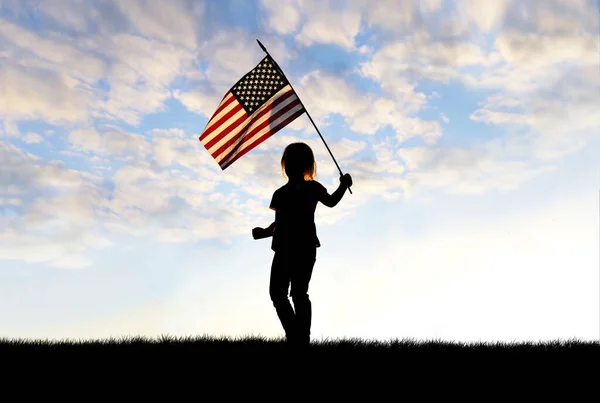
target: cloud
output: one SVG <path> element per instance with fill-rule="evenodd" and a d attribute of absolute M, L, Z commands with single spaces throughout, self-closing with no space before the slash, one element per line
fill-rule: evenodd
<path fill-rule="evenodd" d="M 207 64 L 204 70 L 204 80 L 191 89 L 182 90 L 178 89 L 173 90 L 173 97 L 178 100 L 190 111 L 209 117 L 213 114 L 220 101 L 231 87 L 266 56 L 253 38 L 248 37 L 246 33 L 240 29 L 219 31 L 197 49 L 197 56 Z M 284 41 L 276 36 L 266 36 L 260 40 L 284 71 L 287 62 L 295 57 L 297 52 L 287 48 Z"/>
<path fill-rule="evenodd" d="M 401 148 L 397 150 L 397 154 L 405 163 L 408 169 L 412 171 L 418 168 L 421 164 L 423 162 L 430 160 L 435 153 L 432 149 L 424 147 L 412 147 L 408 148 Z"/>
<path fill-rule="evenodd" d="M 23 141 L 26 143 L 31 144 L 41 143 L 43 140 L 42 136 L 39 135 L 39 134 L 31 132 L 29 132 L 23 137 Z"/>
<path fill-rule="evenodd" d="M 310 106 L 311 115 L 319 127 L 328 125 L 327 117 L 334 114 L 338 114 L 345 118 L 352 130 L 361 134 L 374 135 L 381 129 L 389 125 L 395 130 L 399 141 L 405 141 L 414 137 L 421 137 L 430 144 L 435 143 L 442 133 L 441 127 L 437 121 L 426 121 L 416 117 L 406 116 L 416 113 L 425 102 L 425 95 L 421 93 L 414 93 L 411 87 L 403 94 L 396 94 L 394 99 L 383 97 L 378 98 L 360 92 L 351 86 L 342 78 L 319 71 L 313 71 L 302 77 L 296 89 L 305 104 Z"/>
<path fill-rule="evenodd" d="M 204 90 L 200 88 L 196 88 L 195 90 L 183 92 L 180 90 L 173 91 L 173 98 L 176 99 L 190 111 L 204 116 L 208 118 L 214 113 L 218 105 L 224 97 L 225 93 L 221 94 L 212 89 Z"/>
<path fill-rule="evenodd" d="M 105 51 L 113 60 L 108 75 L 110 86 L 107 95 L 108 99 L 102 105 L 102 109 L 111 117 L 122 120 L 132 125 L 138 125 L 143 115 L 165 110 L 164 102 L 172 96 L 169 88 L 172 81 L 185 70 L 190 67 L 194 57 L 192 53 L 174 46 L 127 34 L 119 34 L 108 38 L 98 39 L 96 46 L 110 50 Z"/>
<path fill-rule="evenodd" d="M 325 11 L 312 14 L 308 20 L 304 25 L 301 31 L 296 37 L 296 42 L 302 46 L 309 46 L 314 43 L 330 44 L 339 46 L 347 51 L 354 51 L 356 47 L 354 39 L 358 35 L 360 28 L 361 18 L 358 12 L 351 10 L 327 10 Z"/>
<path fill-rule="evenodd" d="M 101 116 L 124 121 L 132 125 L 139 125 L 142 115 L 163 110 L 163 103 L 172 96 L 169 87 L 174 78 L 188 70 L 195 59 L 195 18 L 203 16 L 200 6 L 177 1 L 158 8 L 156 4 L 137 1 L 116 3 L 132 25 L 123 24 L 117 29 L 108 29 L 118 11 L 110 9 L 112 3 L 89 5 L 74 1 L 44 2 L 39 18 L 49 17 L 80 32 L 77 36 L 47 30 L 35 33 L 10 21 L 2 20 L 0 27 L 0 37 L 5 38 L 0 49 L 0 60 L 3 66 L 0 70 L 0 86 L 6 94 L 0 107 L 0 113 L 15 120 L 42 118 L 57 124 L 80 122 L 87 122 L 89 118 Z M 71 7 L 62 16 L 57 11 L 66 6 Z M 130 29 L 143 36 L 132 35 Z M 74 17 L 73 10 L 78 10 L 78 17 Z M 65 110 L 73 111 L 67 117 Z"/>
<path fill-rule="evenodd" d="M 126 1 L 118 1 L 117 4 L 122 13 L 127 17 L 141 35 L 161 40 L 168 43 L 174 43 L 185 47 L 191 50 L 197 46 L 196 33 L 196 21 L 202 18 L 203 12 L 203 3 L 192 2 L 192 3 L 176 0 L 169 1 L 168 3 L 159 3 L 154 1 L 142 0 L 128 0 Z"/>
<path fill-rule="evenodd" d="M 9 120 L 3 120 L 5 121 L 0 121 L 0 136 L 15 137 L 19 137 L 21 134 L 18 125 L 13 122 Z"/>
<path fill-rule="evenodd" d="M 362 11 L 369 26 L 383 28 L 384 30 L 402 32 L 414 27 L 418 15 L 416 6 L 416 2 L 409 0 L 382 0 L 374 3 L 368 0 L 352 1 L 358 9 Z M 430 1 L 427 5 L 431 5 Z"/>
<path fill-rule="evenodd" d="M 465 14 L 470 23 L 474 24 L 479 30 L 485 33 L 501 25 L 508 8 L 512 1 L 510 0 L 498 0 L 485 2 L 474 0 L 458 0 L 456 6 L 459 10 Z"/>
<path fill-rule="evenodd" d="M 102 233 L 95 219 L 95 210 L 102 207 L 102 190 L 93 177 L 64 167 L 59 161 L 44 161 L 15 147 L 0 142 L 0 196 L 13 200 L 18 199 L 18 203 L 12 203 L 12 214 L 0 216 L 0 259 L 16 259 L 31 263 L 48 263 L 53 266 L 65 268 L 76 268 L 86 266 L 92 262 L 85 255 L 90 249 L 107 247 L 111 243 Z"/>
<path fill-rule="evenodd" d="M 442 7 L 443 1 L 444 0 L 426 0 L 419 3 L 422 11 L 426 13 L 432 13 L 438 11 Z"/>
<path fill-rule="evenodd" d="M 269 16 L 265 21 L 264 24 L 267 29 L 271 29 L 280 34 L 287 34 L 295 32 L 299 25 L 301 17 L 299 9 L 300 3 L 296 0 L 261 0 L 260 5 L 268 12 Z"/>
<path fill-rule="evenodd" d="M 93 128 L 83 128 L 74 130 L 69 133 L 68 139 L 73 148 L 77 150 L 90 151 L 94 153 L 120 155 L 134 155 L 137 157 L 144 158 L 150 154 L 151 150 L 150 144 L 143 135 L 132 133 L 128 133 L 116 126 L 107 125 L 104 132 L 100 134 Z"/>
<path fill-rule="evenodd" d="M 0 91 L 3 95 L 0 101 L 0 115 L 6 118 L 14 120 L 30 120 L 41 119 L 54 124 L 73 123 L 79 121 L 86 121 L 90 116 L 90 110 L 96 101 L 94 94 L 85 86 L 65 75 L 36 69 L 20 70 L 9 64 L 4 64 L 0 69 Z"/>
<path fill-rule="evenodd" d="M 414 85 L 409 82 L 427 79 L 445 82 L 457 77 L 460 70 L 472 66 L 487 66 L 491 61 L 478 45 L 461 41 L 442 42 L 429 33 L 419 32 L 398 41 L 388 42 L 376 51 L 370 60 L 362 63 L 360 67 L 362 74 L 377 81 L 384 90 L 407 92 L 411 90 Z"/>
<path fill-rule="evenodd" d="M 78 49 L 65 39 L 55 39 L 43 38 L 36 34 L 11 22 L 0 18 L 0 36 L 4 37 L 3 46 L 11 55 L 10 59 L 23 67 L 44 68 L 61 74 L 65 74 L 77 79 L 93 83 L 103 78 L 106 66 L 100 58 Z"/>
<path fill-rule="evenodd" d="M 94 13 L 86 4 L 85 0 L 46 0 L 39 3 L 40 11 L 61 24 L 78 32 L 85 32 L 88 28 L 89 20 L 93 18 Z"/>

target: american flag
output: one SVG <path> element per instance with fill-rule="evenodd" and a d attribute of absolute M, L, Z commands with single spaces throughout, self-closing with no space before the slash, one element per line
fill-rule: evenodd
<path fill-rule="evenodd" d="M 230 166 L 234 162 L 294 120 L 305 112 L 299 99 L 291 87 L 285 76 L 278 70 L 272 58 L 268 55 L 244 76 L 226 93 L 198 139 L 223 170 Z"/>

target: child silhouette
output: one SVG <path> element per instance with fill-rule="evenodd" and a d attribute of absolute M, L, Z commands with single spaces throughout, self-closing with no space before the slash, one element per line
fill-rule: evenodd
<path fill-rule="evenodd" d="M 307 292 L 316 258 L 316 248 L 321 247 L 317 234 L 314 219 L 314 214 L 318 201 L 331 209 L 336 206 L 352 183 L 351 175 L 347 174 L 340 176 L 340 185 L 333 194 L 329 194 L 325 187 L 315 180 L 316 174 L 316 163 L 311 148 L 305 143 L 298 142 L 287 145 L 281 159 L 281 167 L 288 179 L 287 183 L 276 190 L 272 197 L 270 208 L 275 211 L 275 221 L 267 228 L 255 227 L 252 231 L 253 239 L 272 237 L 271 249 L 275 252 L 271 268 L 269 294 L 286 335 L 287 342 L 296 345 L 309 345 L 312 311 L 311 302 Z M 291 284 L 290 295 L 294 304 L 293 310 L 288 298 L 288 288 Z"/>

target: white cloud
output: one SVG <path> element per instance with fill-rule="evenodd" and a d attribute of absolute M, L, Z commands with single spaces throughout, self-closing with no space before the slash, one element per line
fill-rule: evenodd
<path fill-rule="evenodd" d="M 80 32 L 86 31 L 88 27 L 88 19 L 93 17 L 94 13 L 87 5 L 85 0 L 43 0 L 39 5 L 41 11 L 53 19 L 65 25 L 65 26 Z"/>
<path fill-rule="evenodd" d="M 408 169 L 412 171 L 418 168 L 421 164 L 421 163 L 429 161 L 435 154 L 434 150 L 424 147 L 412 147 L 408 148 L 401 148 L 397 150 L 397 154 L 405 163 Z"/>
<path fill-rule="evenodd" d="M 441 42 L 427 33 L 419 33 L 397 41 L 387 43 L 375 52 L 371 60 L 361 64 L 361 72 L 367 77 L 377 80 L 383 89 L 389 89 L 393 91 L 397 88 L 401 91 L 411 90 L 412 85 L 408 80 L 430 79 L 445 82 L 456 77 L 460 69 L 472 66 L 481 66 L 491 63 L 487 56 L 477 44 L 462 42 Z"/>
<path fill-rule="evenodd" d="M 71 38 L 68 34 L 48 31 L 39 34 L 4 19 L 0 25 L 0 36 L 5 38 L 0 49 L 0 60 L 4 65 L 0 72 L 0 87 L 6 95 L 0 105 L 0 113 L 15 120 L 43 118 L 53 123 L 85 122 L 90 116 L 100 116 L 123 120 L 132 125 L 138 125 L 143 114 L 164 110 L 163 104 L 171 95 L 168 87 L 174 78 L 186 71 L 196 57 L 194 53 L 196 29 L 195 20 L 204 11 L 197 5 L 186 6 L 183 2 L 172 2 L 159 8 L 157 4 L 136 1 L 117 3 L 143 37 L 132 35 L 122 29 L 105 29 L 110 13 L 76 1 L 44 2 L 41 12 L 81 33 Z M 95 32 L 87 32 L 88 21 L 101 27 Z M 97 83 L 104 79 L 108 87 L 107 91 Z M 68 5 L 68 9 L 62 16 L 57 10 Z M 70 116 L 65 116 L 64 109 L 71 110 Z"/>
<path fill-rule="evenodd" d="M 203 10 L 203 3 L 187 3 L 183 1 L 176 0 L 172 0 L 167 3 L 144 0 L 127 0 L 125 1 L 118 1 L 117 5 L 135 27 L 139 33 L 145 36 L 176 44 L 182 45 L 190 49 L 195 48 L 197 44 L 196 37 L 196 23 L 197 19 L 202 18 Z"/>
<path fill-rule="evenodd" d="M 85 86 L 65 75 L 39 70 L 20 70 L 9 64 L 4 64 L 0 69 L 0 91 L 3 95 L 0 100 L 0 115 L 15 120 L 42 119 L 50 123 L 56 124 L 69 123 L 88 120 L 90 114 L 90 110 L 96 101 L 95 95 Z"/>
<path fill-rule="evenodd" d="M 4 120 L 0 122 L 1 123 L 0 128 L 0 136 L 15 137 L 19 137 L 21 134 L 17 124 L 9 120 Z"/>
<path fill-rule="evenodd" d="M 358 12 L 350 10 L 328 10 L 326 11 L 312 14 L 308 20 L 304 25 L 301 31 L 296 37 L 297 43 L 303 46 L 309 46 L 314 43 L 331 44 L 339 46 L 348 51 L 355 51 L 355 38 L 358 34 L 360 29 L 361 16 Z"/>
<path fill-rule="evenodd" d="M 423 93 L 415 93 L 408 89 L 404 96 L 396 93 L 396 100 L 385 97 L 377 98 L 359 92 L 351 86 L 342 78 L 318 71 L 314 71 L 302 77 L 296 89 L 303 102 L 310 110 L 311 115 L 319 127 L 328 125 L 327 117 L 333 114 L 338 114 L 344 117 L 352 130 L 363 134 L 374 135 L 379 130 L 389 125 L 395 130 L 399 141 L 403 141 L 419 136 L 432 145 L 443 133 L 438 121 L 426 121 L 418 118 L 407 116 L 416 113 L 426 100 Z"/>
<path fill-rule="evenodd" d="M 212 116 L 221 100 L 223 99 L 224 93 L 217 93 L 213 90 L 204 91 L 200 88 L 195 90 L 183 92 L 179 90 L 175 90 L 173 93 L 173 97 L 179 101 L 190 111 L 208 117 Z"/>
<path fill-rule="evenodd" d="M 426 13 L 430 13 L 438 11 L 442 6 L 443 2 L 443 0 L 425 0 L 420 2 L 420 6 L 422 11 Z"/>
<path fill-rule="evenodd" d="M 15 201 L 14 195 L 18 195 L 18 203 L 12 203 L 18 214 L 0 217 L 1 228 L 0 237 L 0 259 L 16 259 L 32 263 L 47 263 L 57 267 L 72 268 L 85 266 L 91 263 L 85 253 L 93 248 L 101 248 L 109 245 L 109 241 L 103 236 L 95 219 L 95 211 L 102 206 L 102 190 L 91 176 L 66 168 L 58 161 L 44 161 L 15 147 L 0 142 L 0 195 Z"/>
<path fill-rule="evenodd" d="M 254 39 L 249 37 L 240 29 L 220 31 L 199 47 L 197 51 L 198 56 L 206 61 L 207 65 L 204 72 L 206 81 L 189 90 L 182 91 L 178 89 L 173 91 L 173 97 L 181 102 L 188 110 L 208 117 L 212 115 L 227 91 L 240 79 L 260 62 L 265 55 Z M 287 48 L 282 38 L 268 36 L 260 39 L 263 44 L 272 56 L 284 70 L 288 61 L 296 56 L 296 52 Z"/>
<path fill-rule="evenodd" d="M 517 31 L 505 31 L 497 37 L 495 45 L 507 63 L 525 67 L 528 66 L 541 68 L 559 62 L 576 62 L 580 64 L 597 64 L 596 52 L 597 44 L 595 34 L 580 35 L 549 36 L 538 33 L 525 33 Z"/>
<path fill-rule="evenodd" d="M 172 128 L 170 129 L 152 129 L 150 132 L 151 135 L 156 136 L 169 137 L 183 138 L 187 137 L 183 129 L 177 128 Z"/>
<path fill-rule="evenodd" d="M 31 132 L 29 132 L 23 137 L 23 141 L 26 143 L 31 144 L 41 143 L 43 140 L 42 136 L 39 135 L 39 134 Z"/>
<path fill-rule="evenodd" d="M 357 115 L 366 108 L 369 103 L 369 98 L 366 94 L 362 94 L 348 84 L 343 78 L 335 76 L 319 71 L 313 71 L 300 78 L 299 83 L 295 88 L 299 96 L 310 111 L 311 116 L 318 126 L 323 126 L 328 123 L 324 120 L 328 115 L 335 114 L 339 114 L 347 118 L 351 118 Z"/>
<path fill-rule="evenodd" d="M 415 2 L 411 0 L 382 0 L 374 2 L 367 0 L 352 1 L 366 15 L 365 19 L 370 26 L 380 27 L 386 30 L 393 31 L 405 31 L 414 26 L 417 11 Z"/>
<path fill-rule="evenodd" d="M 469 21 L 474 24 L 483 32 L 488 32 L 502 24 L 505 15 L 508 7 L 512 4 L 512 0 L 476 1 L 478 0 L 461 0 L 457 2 L 457 7 L 460 12 L 464 12 Z"/>
<path fill-rule="evenodd" d="M 5 49 L 12 53 L 12 62 L 27 67 L 37 68 L 44 67 L 57 73 L 65 74 L 84 81 L 92 83 L 102 78 L 105 72 L 105 63 L 97 57 L 89 54 L 78 49 L 66 41 L 48 39 L 41 36 L 4 19 L 0 19 L 0 35 L 6 39 L 0 49 Z M 31 58 L 32 55 L 39 59 Z"/>
<path fill-rule="evenodd" d="M 359 141 L 351 140 L 346 138 L 342 138 L 341 140 L 336 143 L 329 146 L 332 152 L 336 158 L 343 160 L 351 157 L 358 153 L 366 148 L 367 143 L 363 141 Z"/>
<path fill-rule="evenodd" d="M 261 0 L 260 5 L 269 12 L 269 17 L 265 22 L 266 28 L 271 29 L 280 34 L 288 34 L 296 31 L 300 23 L 301 18 L 299 8 L 299 1 L 295 0 Z"/>
<path fill-rule="evenodd" d="M 107 130 L 100 134 L 93 128 L 83 128 L 74 130 L 69 133 L 69 142 L 73 148 L 80 150 L 89 151 L 96 153 L 105 154 L 105 153 L 119 155 L 132 154 L 144 158 L 150 154 L 151 148 L 150 144 L 143 135 L 132 133 L 128 133 L 116 126 L 106 126 Z"/>
<path fill-rule="evenodd" d="M 132 125 L 138 125 L 143 115 L 164 110 L 164 103 L 171 95 L 169 88 L 170 84 L 177 76 L 190 67 L 194 58 L 192 53 L 174 46 L 126 34 L 119 34 L 111 37 L 97 40 L 96 47 L 110 49 L 105 52 L 113 59 L 108 75 L 110 82 L 110 88 L 108 92 L 108 100 L 102 104 L 102 108 L 111 116 L 123 120 Z"/>

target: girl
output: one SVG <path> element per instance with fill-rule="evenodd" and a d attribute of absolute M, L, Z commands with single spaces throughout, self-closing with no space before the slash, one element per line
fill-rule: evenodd
<path fill-rule="evenodd" d="M 271 248 L 275 252 L 271 268 L 269 294 L 285 332 L 287 341 L 293 344 L 306 345 L 310 344 L 310 332 L 312 312 L 311 302 L 307 293 L 309 284 L 316 259 L 316 250 L 320 245 L 314 221 L 314 214 L 318 201 L 331 208 L 337 205 L 347 190 L 353 184 L 349 173 L 340 177 L 340 185 L 333 194 L 329 194 L 325 187 L 315 180 L 316 174 L 316 164 L 312 150 L 306 143 L 291 143 L 285 148 L 281 161 L 282 170 L 288 179 L 287 183 L 275 191 L 269 207 L 275 211 L 275 221 L 267 228 L 256 227 L 252 231 L 254 240 L 273 236 Z M 288 299 L 288 288 L 291 284 L 290 295 L 294 304 L 294 310 Z"/>

